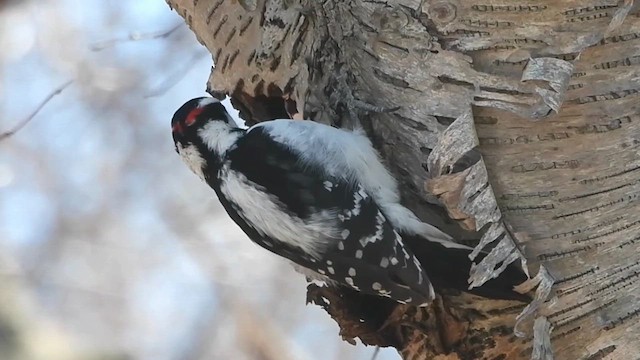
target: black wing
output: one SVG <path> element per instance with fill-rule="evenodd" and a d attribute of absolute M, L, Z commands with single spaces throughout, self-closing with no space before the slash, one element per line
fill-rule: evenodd
<path fill-rule="evenodd" d="M 244 135 L 227 154 L 225 161 L 229 171 L 244 175 L 248 180 L 275 198 L 280 210 L 306 224 L 310 223 L 315 213 L 333 214 L 334 239 L 301 239 L 300 241 L 315 241 L 323 245 L 322 251 L 316 256 L 310 256 L 309 252 L 291 242 L 269 236 L 269 231 L 263 225 L 250 221 L 242 212 L 251 209 L 242 209 L 232 195 L 216 189 L 223 205 L 231 217 L 254 242 L 269 250 L 335 281 L 366 293 L 390 297 L 398 301 L 419 305 L 430 301 L 434 296 L 432 287 L 424 271 L 415 257 L 403 244 L 402 240 L 385 217 L 372 197 L 358 184 L 349 183 L 323 173 L 322 169 L 312 168 L 301 163 L 298 155 L 286 146 L 276 141 L 260 126 Z"/>

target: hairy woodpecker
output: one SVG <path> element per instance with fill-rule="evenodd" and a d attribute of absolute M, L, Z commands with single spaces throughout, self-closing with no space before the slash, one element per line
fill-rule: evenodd
<path fill-rule="evenodd" d="M 433 226 L 421 221 L 408 209 L 401 205 L 397 182 L 383 165 L 367 137 L 358 132 L 351 132 L 310 121 L 278 120 L 263 122 L 247 129 L 239 128 L 218 99 L 203 97 L 188 101 L 174 114 L 171 124 L 176 150 L 191 170 L 213 188 L 227 213 L 255 243 L 305 269 L 305 274 L 332 284 L 346 286 L 365 293 L 391 298 L 400 303 L 424 306 L 434 299 L 434 288 L 454 288 L 467 291 L 471 248 L 453 242 L 449 236 Z M 526 277 L 512 268 L 505 281 L 492 280 L 473 292 L 487 297 L 502 298 L 520 298 L 511 288 Z M 406 245 L 408 241 L 419 242 L 421 263 Z"/>

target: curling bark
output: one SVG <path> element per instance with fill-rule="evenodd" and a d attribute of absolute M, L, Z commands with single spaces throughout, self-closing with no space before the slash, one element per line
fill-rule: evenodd
<path fill-rule="evenodd" d="M 406 359 L 619 359 L 634 359 L 640 355 L 640 294 L 640 210 L 640 100 L 640 12 L 633 0 L 544 0 L 535 2 L 432 0 L 345 1 L 255 0 L 168 0 L 169 5 L 183 17 L 216 62 L 207 86 L 213 96 L 229 95 L 248 123 L 282 117 L 307 118 L 338 126 L 349 126 L 357 117 L 402 184 L 405 202 L 421 216 L 481 250 L 492 250 L 471 273 L 470 281 L 475 286 L 500 273 L 503 264 L 525 260 L 535 280 L 526 286 L 538 285 L 533 302 L 525 310 L 519 303 L 490 301 L 464 294 L 444 294 L 425 311 L 380 303 L 365 302 L 355 293 L 309 288 L 309 299 L 323 306 L 341 326 L 341 335 L 348 341 L 358 336 L 364 343 L 396 347 Z M 517 319 L 523 339 L 512 334 Z"/>

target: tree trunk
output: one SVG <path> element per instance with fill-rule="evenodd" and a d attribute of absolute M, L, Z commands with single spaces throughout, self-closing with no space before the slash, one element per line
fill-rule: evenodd
<path fill-rule="evenodd" d="M 473 269 L 469 280 L 475 287 L 501 272 L 503 264 L 525 259 L 534 278 L 525 288 L 537 287 L 534 300 L 525 310 L 518 302 L 490 301 L 466 294 L 444 293 L 425 310 L 365 301 L 356 293 L 309 287 L 309 299 L 323 306 L 339 324 L 346 341 L 359 337 L 364 343 L 396 347 L 406 359 L 637 359 L 640 355 L 640 263 L 640 180 L 640 21 L 638 7 L 630 0 L 541 0 L 533 2 L 464 0 L 312 1 L 286 0 L 168 0 L 212 54 L 216 64 L 208 83 L 209 92 L 216 97 L 228 94 L 248 123 L 282 117 L 306 118 L 338 126 L 349 126 L 357 117 L 403 186 L 404 202 L 423 218 L 466 242 L 492 252 Z M 512 334 L 517 319 L 522 339 Z"/>

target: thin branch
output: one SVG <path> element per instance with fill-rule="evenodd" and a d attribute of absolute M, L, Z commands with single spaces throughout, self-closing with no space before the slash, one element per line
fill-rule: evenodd
<path fill-rule="evenodd" d="M 128 36 L 120 38 L 116 38 L 108 40 L 99 41 L 94 43 L 89 46 L 92 51 L 100 51 L 108 48 L 113 47 L 119 43 L 132 42 L 137 41 L 158 39 L 167 38 L 187 23 L 180 22 L 168 30 L 145 33 L 137 32 L 131 32 Z"/>
<path fill-rule="evenodd" d="M 29 123 L 42 109 L 45 105 L 57 95 L 58 95 L 66 88 L 74 82 L 73 80 L 70 80 L 65 83 L 57 88 L 48 95 L 29 116 L 24 119 L 11 129 L 5 132 L 0 133 L 0 142 L 14 135 Z"/>
<path fill-rule="evenodd" d="M 373 353 L 371 360 L 376 360 L 376 359 L 378 355 L 380 350 L 380 346 L 376 346 Z"/>
<path fill-rule="evenodd" d="M 186 76 L 186 75 L 195 63 L 209 53 L 205 51 L 199 51 L 194 53 L 190 60 L 169 76 L 162 81 L 159 85 L 153 87 L 144 97 L 146 99 L 159 96 L 164 94 Z"/>

